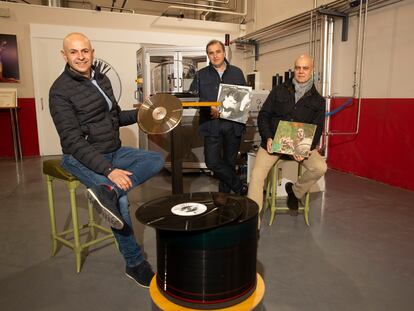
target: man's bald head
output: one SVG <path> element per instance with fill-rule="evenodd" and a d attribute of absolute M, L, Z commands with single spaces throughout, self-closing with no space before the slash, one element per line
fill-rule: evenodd
<path fill-rule="evenodd" d="M 294 73 L 295 71 L 295 80 L 300 83 L 304 83 L 308 81 L 312 78 L 313 69 L 314 65 L 314 61 L 312 57 L 311 57 L 307 54 L 302 54 L 296 59 L 295 64 Z"/>
<path fill-rule="evenodd" d="M 63 49 L 67 48 L 71 43 L 72 41 L 79 40 L 87 42 L 87 43 L 91 48 L 91 44 L 89 38 L 85 36 L 85 35 L 81 33 L 74 32 L 65 36 L 63 40 Z"/>
<path fill-rule="evenodd" d="M 94 51 L 91 44 L 89 39 L 83 34 L 74 32 L 69 34 L 64 38 L 63 43 L 62 55 L 72 70 L 86 77 L 90 78 L 91 72 L 91 68 L 93 61 L 93 57 Z"/>

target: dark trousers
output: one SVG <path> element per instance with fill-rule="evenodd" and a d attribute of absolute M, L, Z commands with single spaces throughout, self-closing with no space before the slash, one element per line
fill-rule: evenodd
<path fill-rule="evenodd" d="M 219 192 L 230 193 L 231 190 L 236 193 L 240 192 L 242 185 L 241 181 L 235 170 L 235 164 L 241 141 L 241 136 L 236 136 L 233 125 L 229 122 L 220 122 L 220 130 L 218 136 L 204 136 L 204 150 L 205 162 L 208 169 L 210 169 L 219 180 Z"/>

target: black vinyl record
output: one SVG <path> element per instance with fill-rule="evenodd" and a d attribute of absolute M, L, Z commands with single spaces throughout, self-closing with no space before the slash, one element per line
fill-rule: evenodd
<path fill-rule="evenodd" d="M 150 201 L 139 207 L 136 213 L 137 219 L 142 223 L 157 229 L 175 231 L 187 231 L 204 230 L 217 227 L 231 222 L 239 218 L 244 210 L 243 206 L 242 197 L 232 196 L 225 195 L 221 193 L 189 193 L 191 194 L 176 195 L 160 198 Z"/>

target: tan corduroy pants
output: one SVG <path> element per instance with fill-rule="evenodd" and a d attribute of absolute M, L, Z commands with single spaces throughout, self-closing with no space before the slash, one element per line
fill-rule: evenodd
<path fill-rule="evenodd" d="M 270 170 L 278 159 L 280 158 L 280 154 L 270 154 L 264 149 L 260 147 L 257 153 L 253 170 L 252 171 L 247 196 L 258 204 L 260 213 L 263 205 L 263 189 L 265 180 Z M 293 191 L 296 197 L 300 199 L 309 191 L 313 184 L 317 182 L 319 178 L 323 176 L 327 170 L 327 166 L 325 161 L 319 153 L 315 150 L 313 150 L 308 158 L 304 160 L 302 164 L 306 169 L 299 178 L 297 182 L 293 186 Z"/>

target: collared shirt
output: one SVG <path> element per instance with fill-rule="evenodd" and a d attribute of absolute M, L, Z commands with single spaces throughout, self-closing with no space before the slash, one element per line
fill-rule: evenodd
<path fill-rule="evenodd" d="M 108 97 L 100 87 L 97 82 L 94 76 L 95 76 L 95 72 L 96 71 L 92 70 L 91 77 L 91 81 L 94 86 L 99 90 L 104 97 L 108 104 L 109 110 L 109 112 L 112 108 L 113 104 L 109 97 Z"/>
<path fill-rule="evenodd" d="M 225 69 L 226 71 L 227 65 L 225 61 L 224 63 L 224 69 L 221 71 L 220 71 L 216 69 L 216 70 L 218 73 L 220 77 L 221 80 L 224 73 Z"/>

